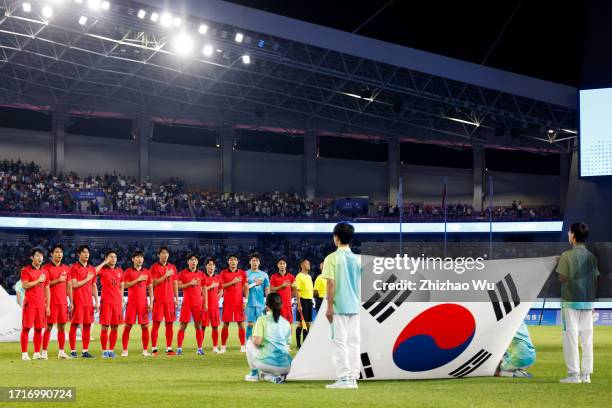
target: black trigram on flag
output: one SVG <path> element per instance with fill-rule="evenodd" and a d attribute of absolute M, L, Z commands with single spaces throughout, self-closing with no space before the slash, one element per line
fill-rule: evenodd
<path fill-rule="evenodd" d="M 482 349 L 472 357 L 466 362 L 462 365 L 453 371 L 449 373 L 449 375 L 457 378 L 461 378 L 469 374 L 475 370 L 491 357 L 492 354 Z"/>
<path fill-rule="evenodd" d="M 505 315 L 508 315 L 514 308 L 520 304 L 520 300 L 516 286 L 510 274 L 509 274 L 495 284 L 495 290 L 488 290 L 488 292 L 493 308 L 497 321 L 503 319 Z"/>
<path fill-rule="evenodd" d="M 376 319 L 379 323 L 383 323 L 386 319 L 392 315 L 411 294 L 411 290 L 399 291 L 391 291 L 387 295 L 385 290 L 373 294 L 366 302 L 362 304 L 363 308 L 368 311 L 370 315 Z M 393 283 L 398 279 L 393 273 L 386 281 L 387 284 Z"/>
<path fill-rule="evenodd" d="M 374 374 L 373 369 L 371 365 L 371 362 L 367 353 L 361 353 L 362 370 L 360 373 L 360 379 L 369 379 L 374 377 Z"/>

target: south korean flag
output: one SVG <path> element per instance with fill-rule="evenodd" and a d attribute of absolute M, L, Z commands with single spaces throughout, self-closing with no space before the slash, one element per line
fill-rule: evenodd
<path fill-rule="evenodd" d="M 458 378 L 477 376 L 492 376 L 518 328 L 556 263 L 555 257 L 547 257 L 495 260 L 485 261 L 485 270 L 466 273 L 455 279 L 461 284 L 486 281 L 487 285 L 472 291 L 468 297 L 459 292 L 454 297 L 437 290 L 411 290 L 397 291 L 382 289 L 365 297 L 362 290 L 360 359 L 362 380 Z M 325 316 L 326 302 L 324 302 L 304 344 L 293 361 L 288 380 L 335 380 L 335 372 L 332 361 L 333 346 L 330 334 L 330 325 Z M 418 281 L 433 281 L 438 275 L 433 271 L 418 270 L 414 275 Z M 391 272 L 381 276 L 383 282 L 396 283 L 402 280 L 400 274 Z M 362 263 L 368 263 L 367 257 L 363 256 Z"/>

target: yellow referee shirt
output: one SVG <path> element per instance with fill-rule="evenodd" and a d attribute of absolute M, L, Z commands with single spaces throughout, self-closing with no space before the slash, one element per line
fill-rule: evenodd
<path fill-rule="evenodd" d="M 297 274 L 294 285 L 298 289 L 300 298 L 307 299 L 313 299 L 313 284 L 311 276 L 308 274 L 301 272 Z"/>
<path fill-rule="evenodd" d="M 322 274 L 319 274 L 316 279 L 314 283 L 314 290 L 318 291 L 318 296 L 321 298 L 325 298 L 326 296 L 327 287 L 326 280 L 327 279 L 323 278 Z"/>

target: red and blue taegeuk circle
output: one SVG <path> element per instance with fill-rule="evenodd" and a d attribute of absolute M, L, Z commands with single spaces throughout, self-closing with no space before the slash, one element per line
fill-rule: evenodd
<path fill-rule="evenodd" d="M 393 360 L 397 367 L 403 370 L 413 372 L 419 372 L 431 370 L 447 364 L 459 356 L 469 345 L 473 339 L 476 327 L 475 320 L 470 311 L 461 305 L 453 304 L 440 304 L 425 310 L 410 321 L 400 333 L 393 347 Z"/>

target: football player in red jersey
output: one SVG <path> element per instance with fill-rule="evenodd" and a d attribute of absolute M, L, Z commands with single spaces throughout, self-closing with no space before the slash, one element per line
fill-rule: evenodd
<path fill-rule="evenodd" d="M 197 352 L 198 355 L 204 355 L 202 348 L 203 337 L 202 322 L 202 314 L 207 312 L 208 308 L 207 292 L 205 288 L 205 277 L 203 273 L 197 269 L 198 261 L 198 257 L 193 253 L 189 253 L 186 258 L 188 267 L 180 272 L 178 276 L 178 287 L 183 290 L 183 300 L 179 319 L 180 325 L 177 337 L 178 346 L 177 351 L 178 356 L 182 354 L 182 346 L 187 325 L 193 317 L 194 326 L 196 331 L 196 338 L 198 347 Z"/>
<path fill-rule="evenodd" d="M 293 284 L 294 286 L 295 277 L 291 274 L 287 272 L 287 263 L 284 258 L 280 258 L 277 263 L 278 273 L 272 275 L 270 279 L 271 292 L 277 292 L 281 297 L 283 305 L 281 312 L 281 316 L 285 318 L 290 324 L 293 322 L 292 301 L 292 297 L 294 290 Z"/>
<path fill-rule="evenodd" d="M 223 308 L 222 315 L 223 325 L 221 337 L 222 345 L 220 353 L 226 353 L 226 344 L 229 334 L 229 323 L 236 322 L 239 328 L 239 338 L 241 345 L 240 352 L 245 352 L 245 340 L 246 335 L 244 322 L 245 318 L 244 310 L 246 306 L 245 300 L 248 296 L 248 285 L 246 272 L 238 268 L 238 256 L 231 254 L 228 257 L 228 268 L 222 271 L 219 276 L 222 284 L 223 294 Z"/>
<path fill-rule="evenodd" d="M 173 331 L 173 325 L 176 318 L 176 307 L 178 307 L 178 290 L 177 271 L 176 266 L 169 262 L 169 249 L 165 246 L 161 246 L 158 251 L 159 262 L 154 263 L 150 268 L 155 299 L 152 316 L 153 324 L 151 331 L 152 353 L 154 356 L 158 354 L 157 344 L 159 327 L 163 319 L 165 321 L 166 355 L 175 355 L 172 349 Z"/>
<path fill-rule="evenodd" d="M 144 260 L 144 252 L 140 250 L 135 250 L 132 255 L 133 267 L 127 268 L 123 275 L 123 279 L 124 287 L 128 289 L 128 301 L 126 309 L 124 329 L 122 335 L 122 342 L 123 350 L 121 356 L 127 358 L 130 332 L 132 327 L 137 322 L 141 325 L 142 335 L 143 357 L 150 357 L 151 355 L 148 350 L 149 340 L 149 311 L 151 313 L 154 297 L 151 274 L 149 270 L 143 266 Z M 147 304 L 147 291 L 149 296 L 149 301 Z"/>
<path fill-rule="evenodd" d="M 99 321 L 102 326 L 101 329 L 100 339 L 103 352 L 103 358 L 115 358 L 114 349 L 118 335 L 118 325 L 122 323 L 124 300 L 123 295 L 124 291 L 123 276 L 123 270 L 117 266 L 117 253 L 111 249 L 106 252 L 104 261 L 100 265 L 96 266 L 96 272 L 100 276 L 101 290 L 101 304 Z M 110 325 L 110 337 L 108 331 Z"/>
<path fill-rule="evenodd" d="M 208 295 L 208 311 L 203 314 L 202 329 L 204 331 L 206 327 L 210 325 L 212 330 L 213 353 L 219 353 L 218 344 L 218 326 L 220 325 L 220 321 L 219 298 L 222 292 L 220 277 L 215 274 L 215 262 L 213 258 L 208 258 L 205 263 L 206 269 L 205 285 Z"/>
<path fill-rule="evenodd" d="M 50 251 L 51 261 L 43 266 L 47 277 L 46 282 L 50 290 L 50 313 L 47 319 L 47 327 L 43 335 L 42 354 L 43 359 L 48 359 L 48 348 L 51 332 L 54 324 L 57 324 L 57 336 L 59 352 L 58 359 L 66 359 L 70 357 L 64 351 L 65 343 L 65 325 L 68 321 L 68 289 L 67 285 L 70 269 L 68 265 L 62 263 L 63 255 L 63 247 L 59 244 L 55 244 Z"/>
<path fill-rule="evenodd" d="M 42 335 L 42 331 L 46 324 L 46 318 L 50 313 L 50 292 L 49 288 L 46 284 L 47 277 L 46 272 L 42 267 L 44 255 L 42 250 L 38 248 L 33 248 L 31 252 L 31 265 L 25 266 L 21 271 L 21 280 L 25 293 L 25 297 L 22 312 L 22 328 L 20 340 L 21 342 L 22 360 L 26 361 L 31 359 L 28 355 L 28 338 L 30 329 L 34 327 L 34 352 L 33 359 L 37 360 L 42 358 L 41 352 Z"/>
<path fill-rule="evenodd" d="M 88 348 L 91 337 L 91 327 L 94 321 L 94 312 L 98 311 L 99 307 L 98 289 L 95 280 L 96 272 L 94 267 L 88 263 L 90 255 L 90 248 L 86 245 L 80 245 L 77 249 L 78 260 L 70 267 L 70 285 L 69 296 L 72 304 L 74 304 L 69 335 L 69 340 L 71 351 L 71 357 L 77 358 L 76 345 L 76 336 L 79 325 L 83 324 L 82 337 L 82 358 L 94 358 L 94 356 L 89 353 Z"/>

